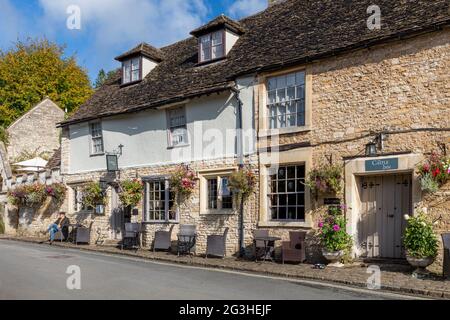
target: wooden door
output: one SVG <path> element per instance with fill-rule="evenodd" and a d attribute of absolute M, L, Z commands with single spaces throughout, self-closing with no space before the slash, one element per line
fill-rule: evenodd
<path fill-rule="evenodd" d="M 392 175 L 361 177 L 360 180 L 359 191 L 361 206 L 358 228 L 358 241 L 363 257 L 398 258 L 404 257 L 404 251 L 402 243 L 402 238 L 405 226 L 403 214 L 411 214 L 411 174 Z"/>
<path fill-rule="evenodd" d="M 112 206 L 110 222 L 111 226 L 111 239 L 114 240 L 121 240 L 124 229 L 124 214 L 122 209 L 120 205 L 120 202 L 117 191 L 114 187 L 112 190 L 111 199 L 111 204 Z"/>

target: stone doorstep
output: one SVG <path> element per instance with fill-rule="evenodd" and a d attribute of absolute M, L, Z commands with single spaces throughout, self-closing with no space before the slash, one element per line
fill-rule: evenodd
<path fill-rule="evenodd" d="M 310 280 L 327 283 L 334 283 L 361 288 L 367 288 L 366 282 L 359 279 L 349 279 L 342 275 L 344 271 L 359 269 L 365 265 L 358 263 L 341 268 L 337 268 L 326 273 L 321 270 L 314 270 L 310 267 L 307 273 L 291 272 L 297 266 L 297 271 L 301 271 L 298 267 L 302 265 L 280 264 L 275 264 L 268 262 L 261 262 L 257 263 L 248 260 L 242 261 L 235 258 L 225 258 L 225 259 L 184 256 L 179 257 L 174 254 L 168 254 L 164 252 L 153 252 L 149 250 L 138 250 L 137 252 L 133 250 L 122 250 L 109 246 L 77 245 L 66 243 L 54 242 L 53 245 L 65 248 L 78 249 L 83 251 L 96 252 L 140 258 L 164 262 L 226 270 L 256 273 L 264 275 L 274 276 L 288 278 Z M 419 295 L 433 298 L 450 299 L 450 280 L 434 280 L 434 285 L 438 281 L 439 288 L 428 287 L 419 285 L 425 280 L 420 280 L 409 277 L 405 278 L 402 274 L 398 272 L 382 271 L 382 274 L 390 272 L 383 277 L 391 279 L 393 283 L 386 284 L 382 284 L 381 290 L 405 294 Z M 33 243 L 39 243 L 44 239 L 32 238 L 23 238 L 4 236 L 0 236 L 0 239 Z M 390 278 L 399 277 L 398 281 Z M 271 266 L 278 266 L 277 270 Z"/>

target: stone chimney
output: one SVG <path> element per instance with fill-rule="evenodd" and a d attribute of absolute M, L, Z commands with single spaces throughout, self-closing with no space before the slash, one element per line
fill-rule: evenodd
<path fill-rule="evenodd" d="M 268 0 L 268 6 L 270 7 L 274 5 L 279 4 L 286 1 L 287 0 Z"/>

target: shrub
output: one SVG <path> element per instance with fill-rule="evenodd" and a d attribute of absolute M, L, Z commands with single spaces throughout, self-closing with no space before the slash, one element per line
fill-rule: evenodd
<path fill-rule="evenodd" d="M 405 219 L 407 220 L 408 224 L 405 231 L 403 242 L 408 254 L 409 255 L 415 258 L 425 258 L 429 257 L 432 258 L 436 257 L 438 250 L 438 241 L 435 233 L 434 232 L 432 223 L 427 219 L 426 215 L 422 211 L 420 213 L 412 217 L 405 215 Z"/>
<path fill-rule="evenodd" d="M 341 166 L 337 165 L 328 165 L 321 168 L 317 168 L 310 171 L 306 184 L 310 188 L 313 193 L 317 194 L 321 194 L 332 193 L 337 194 L 341 193 L 342 189 L 343 171 Z"/>
<path fill-rule="evenodd" d="M 83 188 L 82 195 L 83 193 L 83 198 L 82 200 L 83 204 L 89 207 L 95 208 L 98 205 L 104 205 L 105 203 L 105 195 L 100 185 L 100 183 L 96 182 L 91 182 Z"/>
<path fill-rule="evenodd" d="M 256 179 L 254 173 L 249 169 L 242 169 L 232 173 L 228 181 L 228 186 L 232 192 L 242 197 L 243 200 L 246 200 L 254 191 L 256 183 Z"/>
<path fill-rule="evenodd" d="M 119 198 L 121 202 L 125 207 L 129 206 L 134 207 L 138 205 L 142 198 L 143 186 L 142 182 L 137 179 L 131 180 L 125 180 L 120 183 L 121 192 L 119 194 Z"/>
<path fill-rule="evenodd" d="M 320 240 L 322 245 L 326 250 L 334 252 L 334 251 L 347 250 L 351 247 L 352 242 L 352 238 L 346 231 L 346 220 L 344 216 L 340 210 L 333 210 L 329 210 L 329 211 L 318 224 L 319 230 L 319 234 Z"/>
<path fill-rule="evenodd" d="M 46 187 L 46 191 L 47 195 L 51 197 L 53 202 L 57 206 L 59 206 L 64 202 L 66 194 L 66 187 L 64 184 L 60 183 L 54 183 Z"/>

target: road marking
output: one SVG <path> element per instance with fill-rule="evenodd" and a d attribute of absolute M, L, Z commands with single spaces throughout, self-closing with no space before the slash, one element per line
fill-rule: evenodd
<path fill-rule="evenodd" d="M 432 298 L 422 297 L 399 293 L 395 293 L 382 290 L 378 290 L 376 291 L 363 288 L 354 287 L 349 285 L 334 284 L 317 280 L 311 280 L 291 278 L 279 276 L 264 275 L 243 271 L 228 270 L 211 267 L 193 266 L 180 264 L 175 262 L 170 262 L 150 260 L 148 258 L 124 256 L 118 254 L 103 252 L 99 252 L 73 248 L 53 246 L 52 248 L 60 250 L 67 250 L 83 254 L 95 256 L 102 256 L 137 262 L 181 268 L 201 270 L 233 274 L 250 277 L 270 279 L 307 285 L 314 287 L 332 288 L 344 291 L 393 299 L 420 300 L 432 300 Z M 39 246 L 35 243 L 31 243 L 17 242 L 23 245 L 26 244 L 30 244 L 34 246 Z"/>

